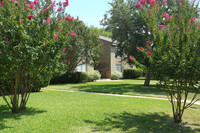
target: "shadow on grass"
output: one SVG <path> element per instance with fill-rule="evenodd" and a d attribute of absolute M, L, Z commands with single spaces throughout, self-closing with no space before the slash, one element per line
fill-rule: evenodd
<path fill-rule="evenodd" d="M 162 95 L 166 95 L 166 90 L 158 88 L 158 86 L 156 85 L 145 86 L 138 84 L 125 84 L 121 83 L 123 84 L 106 84 L 88 85 L 71 87 L 70 89 L 78 89 L 79 91 L 96 92 L 102 93 L 119 94 L 136 94 L 134 93 L 143 94 Z"/>
<path fill-rule="evenodd" d="M 33 115 L 41 113 L 48 112 L 44 110 L 39 110 L 31 107 L 27 107 L 26 109 L 27 110 L 23 112 L 18 114 L 13 114 L 10 109 L 9 109 L 7 105 L 0 105 L 0 130 L 2 130 L 6 128 L 14 128 L 9 126 L 8 126 L 4 124 L 7 119 L 20 120 L 21 118 L 21 116 L 26 115 L 26 116 Z"/>
<path fill-rule="evenodd" d="M 200 128 L 198 124 L 196 129 L 192 129 L 189 127 L 184 126 L 180 124 L 175 124 L 170 116 L 163 113 L 151 113 L 133 114 L 125 112 L 118 114 L 114 113 L 110 114 L 106 114 L 106 118 L 104 120 L 100 121 L 95 121 L 85 120 L 85 122 L 90 124 L 94 124 L 95 126 L 92 130 L 92 132 L 108 131 L 108 132 L 113 130 L 116 129 L 123 132 L 133 132 L 146 133 L 153 132 L 172 133 L 188 133 L 199 132 L 200 130 Z"/>

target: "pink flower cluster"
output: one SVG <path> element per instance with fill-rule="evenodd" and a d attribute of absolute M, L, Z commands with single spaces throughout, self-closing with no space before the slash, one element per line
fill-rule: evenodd
<path fill-rule="evenodd" d="M 132 62 L 133 61 L 136 59 L 132 56 L 129 56 L 129 58 Z"/>
<path fill-rule="evenodd" d="M 167 25 L 163 25 L 161 24 L 158 28 L 161 30 L 165 28 L 166 26 Z"/>
<path fill-rule="evenodd" d="M 167 1 L 168 0 L 163 0 L 162 4 L 160 5 L 166 5 Z"/>
<path fill-rule="evenodd" d="M 139 50 L 139 49 L 144 50 L 144 48 L 142 47 L 137 47 L 136 45 L 136 49 Z"/>
<path fill-rule="evenodd" d="M 165 12 L 164 11 L 163 16 L 165 19 L 166 22 L 168 20 L 169 22 L 172 18 L 172 16 L 168 14 Z"/>
<path fill-rule="evenodd" d="M 23 23 L 25 21 L 22 19 L 20 19 L 21 23 Z"/>
<path fill-rule="evenodd" d="M 74 37 L 76 34 L 76 32 L 72 31 L 71 35 L 70 33 L 71 37 Z"/>
<path fill-rule="evenodd" d="M 7 37 L 5 40 L 5 43 L 10 43 L 10 40 L 9 42 Z"/>
<path fill-rule="evenodd" d="M 151 43 L 151 41 L 149 39 L 147 42 L 146 40 L 146 45 L 152 44 Z"/>
<path fill-rule="evenodd" d="M 138 10 L 143 8 L 140 2 L 137 2 L 136 7 Z"/>
<path fill-rule="evenodd" d="M 156 4 L 156 0 L 150 0 L 149 2 L 150 6 L 155 6 Z"/>
<path fill-rule="evenodd" d="M 147 0 L 140 0 L 140 3 L 144 5 L 147 5 Z"/>
<path fill-rule="evenodd" d="M 65 18 L 65 19 L 73 22 L 74 21 L 74 17 L 70 17 L 68 16 L 66 17 Z"/>
<path fill-rule="evenodd" d="M 59 35 L 60 34 L 55 34 L 52 36 L 56 39 L 58 39 Z"/>
<path fill-rule="evenodd" d="M 67 0 L 64 1 L 66 2 L 61 3 L 61 1 L 55 5 L 59 5 L 60 6 L 57 11 L 59 12 L 62 11 L 62 10 L 64 6 L 65 7 L 69 5 L 69 1 Z M 63 4 L 63 7 L 62 6 Z M 51 8 L 52 8 L 52 7 L 51 6 Z"/>
<path fill-rule="evenodd" d="M 148 51 L 147 54 L 147 56 L 151 56 L 152 54 L 152 53 Z"/>
<path fill-rule="evenodd" d="M 27 17 L 30 21 L 33 17 L 33 15 L 28 15 Z"/>
<path fill-rule="evenodd" d="M 49 17 L 46 18 L 48 19 L 43 22 L 46 24 L 50 24 L 51 23 Z"/>
<path fill-rule="evenodd" d="M 189 23 L 194 23 L 195 22 L 193 17 L 190 21 L 189 19 Z"/>
<path fill-rule="evenodd" d="M 136 7 L 138 10 L 143 8 L 142 5 L 147 5 L 147 0 L 139 0 L 141 1 L 136 3 Z M 155 6 L 156 4 L 156 0 L 150 0 L 149 2 L 150 6 Z M 162 0 L 165 2 L 167 0 Z"/>

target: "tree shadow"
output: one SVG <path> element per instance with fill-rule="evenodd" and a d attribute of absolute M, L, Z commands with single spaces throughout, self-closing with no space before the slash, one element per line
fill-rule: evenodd
<path fill-rule="evenodd" d="M 96 92 L 102 93 L 119 94 L 129 94 L 134 93 L 143 94 L 162 95 L 166 95 L 167 91 L 164 89 L 160 88 L 156 85 L 145 86 L 138 84 L 131 84 L 124 83 L 120 84 L 107 84 L 87 85 L 73 86 L 69 89 L 78 89 L 79 91 Z"/>
<path fill-rule="evenodd" d="M 5 122 L 7 119 L 20 120 L 21 118 L 21 116 L 26 115 L 26 116 L 38 114 L 48 112 L 44 110 L 40 110 L 32 107 L 28 107 L 27 106 L 26 111 L 16 114 L 13 114 L 10 109 L 9 109 L 7 105 L 0 105 L 0 130 L 2 130 L 6 128 L 13 128 L 13 127 L 6 125 L 5 126 Z"/>
<path fill-rule="evenodd" d="M 124 112 L 119 114 L 115 113 L 109 114 L 104 114 L 107 116 L 101 121 L 97 121 L 85 120 L 86 123 L 93 124 L 96 126 L 94 128 L 93 126 L 92 132 L 97 132 L 106 131 L 108 132 L 116 129 L 125 132 L 132 132 L 147 133 L 152 132 L 171 133 L 187 133 L 200 132 L 200 125 L 196 123 L 196 127 L 198 128 L 193 129 L 190 127 L 184 126 L 184 124 L 175 124 L 170 116 L 163 113 L 164 112 L 156 113 L 149 113 L 133 114 L 126 112 Z M 195 124 L 192 125 L 195 126 Z"/>

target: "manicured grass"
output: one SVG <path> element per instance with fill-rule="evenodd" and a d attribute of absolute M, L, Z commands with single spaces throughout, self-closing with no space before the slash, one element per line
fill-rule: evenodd
<path fill-rule="evenodd" d="M 90 94 L 71 92 L 52 91 L 46 90 L 42 90 L 45 92 L 32 93 L 28 103 L 26 112 L 19 114 L 12 114 L 1 97 L 0 98 L 0 132 L 7 133 L 11 133 L 15 132 L 20 133 L 27 133 L 31 132 L 40 133 L 65 133 L 79 133 L 102 132 L 110 132 L 114 133 L 127 132 L 150 133 L 148 132 L 177 133 L 200 132 L 200 106 L 195 105 L 194 107 L 187 110 L 186 111 L 183 118 L 185 125 L 174 124 L 172 117 L 171 106 L 168 101 L 161 100 L 157 100 L 134 98 L 120 97 L 110 96 L 106 96 L 95 94 Z"/>
<path fill-rule="evenodd" d="M 128 80 L 111 81 L 97 82 L 91 82 L 76 84 L 69 84 L 51 85 L 46 88 L 52 89 L 67 90 L 85 91 L 90 92 L 108 93 L 113 94 L 114 94 L 137 95 L 142 96 L 156 97 L 167 98 L 167 94 L 168 94 L 166 90 L 157 85 L 158 81 L 154 80 L 151 80 L 150 85 L 149 87 L 143 85 L 144 83 L 144 78 L 140 78 L 142 79 Z M 193 92 L 189 96 L 189 100 L 193 96 Z M 200 98 L 200 94 L 198 97 Z"/>

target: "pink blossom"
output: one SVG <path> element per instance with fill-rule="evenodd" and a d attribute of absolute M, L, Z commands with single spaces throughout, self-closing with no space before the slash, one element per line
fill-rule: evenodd
<path fill-rule="evenodd" d="M 59 26 L 57 26 L 57 30 L 61 30 L 62 32 L 62 28 Z"/>
<path fill-rule="evenodd" d="M 189 23 L 194 23 L 195 22 L 193 17 L 190 21 L 189 19 Z"/>
<path fill-rule="evenodd" d="M 21 23 L 23 23 L 25 21 L 22 19 L 20 19 Z"/>
<path fill-rule="evenodd" d="M 59 7 L 57 10 L 58 12 L 62 11 L 62 7 Z"/>
<path fill-rule="evenodd" d="M 136 59 L 132 56 L 129 56 L 130 60 L 133 61 Z"/>
<path fill-rule="evenodd" d="M 55 34 L 52 36 L 56 39 L 58 39 L 59 35 L 60 34 Z"/>
<path fill-rule="evenodd" d="M 168 14 L 165 12 L 163 14 L 163 18 L 164 16 L 166 20 L 171 20 L 172 16 Z"/>
<path fill-rule="evenodd" d="M 76 34 L 73 30 L 71 34 L 70 33 L 71 37 L 72 37 L 76 35 Z"/>
<path fill-rule="evenodd" d="M 193 0 L 193 2 L 192 7 L 193 7 L 195 2 L 197 1 L 195 0 Z"/>
<path fill-rule="evenodd" d="M 65 52 L 66 50 L 66 48 L 61 49 Z"/>
<path fill-rule="evenodd" d="M 3 2 L 3 0 L 0 4 L 0 6 L 5 4 Z"/>
<path fill-rule="evenodd" d="M 51 4 L 49 8 L 50 8 L 51 11 L 53 9 L 53 5 Z"/>
<path fill-rule="evenodd" d="M 66 17 L 65 18 L 65 19 L 73 22 L 74 21 L 74 17 L 70 17 L 68 16 Z"/>
<path fill-rule="evenodd" d="M 184 0 L 180 0 L 180 2 L 178 2 L 179 6 L 184 7 L 184 5 L 182 5 L 183 1 Z"/>
<path fill-rule="evenodd" d="M 140 3 L 144 5 L 147 5 L 147 1 L 145 0 L 140 0 Z"/>
<path fill-rule="evenodd" d="M 144 48 L 142 47 L 139 48 L 142 50 L 144 50 Z"/>
<path fill-rule="evenodd" d="M 168 0 L 163 0 L 162 4 L 160 5 L 166 5 L 167 1 Z"/>
<path fill-rule="evenodd" d="M 136 50 L 139 50 L 139 47 L 136 46 Z"/>
<path fill-rule="evenodd" d="M 31 9 L 35 9 L 35 7 L 34 2 L 29 2 L 29 6 Z"/>
<path fill-rule="evenodd" d="M 56 5 L 60 4 L 58 5 L 62 6 L 61 0 L 60 2 L 56 4 Z"/>
<path fill-rule="evenodd" d="M 30 21 L 32 19 L 33 15 L 28 15 L 27 17 Z"/>
<path fill-rule="evenodd" d="M 147 54 L 149 56 L 153 55 L 152 54 L 152 53 L 148 51 Z"/>
<path fill-rule="evenodd" d="M 48 16 L 46 21 L 43 22 L 46 24 L 50 24 L 51 23 L 49 18 Z"/>
<path fill-rule="evenodd" d="M 157 27 L 161 30 L 165 28 L 167 26 L 163 25 L 159 25 L 161 26 Z"/>
<path fill-rule="evenodd" d="M 140 2 L 137 2 L 136 7 L 138 10 L 143 8 Z"/>
<path fill-rule="evenodd" d="M 46 12 L 47 8 L 45 8 L 43 12 L 43 14 Z"/>
<path fill-rule="evenodd" d="M 151 16 L 151 12 L 152 12 L 150 8 L 148 12 L 149 12 L 149 18 Z"/>
<path fill-rule="evenodd" d="M 150 6 L 155 6 L 156 4 L 156 0 L 150 0 L 149 2 Z"/>
<path fill-rule="evenodd" d="M 59 22 L 59 18 L 57 18 L 57 22 Z"/>
<path fill-rule="evenodd" d="M 68 0 L 66 0 L 66 1 L 62 3 L 64 7 L 68 6 L 69 4 Z"/>
<path fill-rule="evenodd" d="M 5 40 L 5 43 L 10 43 L 10 40 L 9 42 L 7 37 Z"/>
<path fill-rule="evenodd" d="M 43 43 L 44 44 L 46 44 L 45 40 Z"/>
<path fill-rule="evenodd" d="M 16 1 L 14 0 L 10 0 L 14 3 Z"/>
<path fill-rule="evenodd" d="M 34 3 L 38 9 L 39 5 L 40 6 L 39 0 L 34 0 Z"/>
<path fill-rule="evenodd" d="M 152 44 L 151 43 L 151 41 L 149 39 L 147 42 L 146 40 L 146 45 Z"/>

